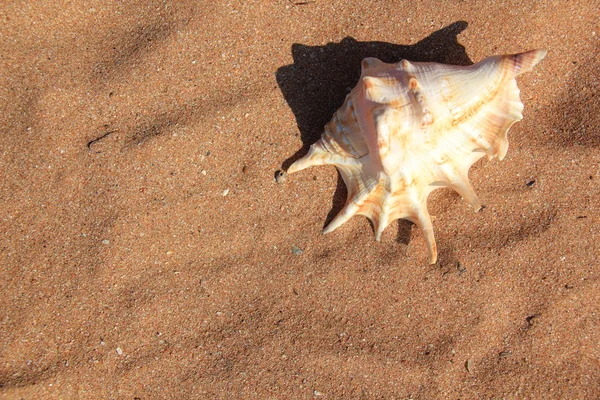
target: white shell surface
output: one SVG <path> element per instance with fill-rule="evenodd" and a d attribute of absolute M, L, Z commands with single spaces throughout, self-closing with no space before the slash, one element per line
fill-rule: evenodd
<path fill-rule="evenodd" d="M 520 54 L 489 57 L 471 66 L 455 66 L 432 63 L 415 63 L 404 60 L 394 64 L 388 64 L 374 58 L 363 59 L 361 79 L 326 126 L 320 140 L 311 146 L 308 154 L 290 166 L 287 173 L 293 173 L 314 165 L 332 164 L 337 167 L 346 185 L 348 193 L 346 205 L 324 230 L 324 234 L 332 231 L 357 214 L 367 216 L 373 223 L 377 240 L 392 221 L 402 218 L 412 221 L 423 231 L 429 253 L 429 262 L 433 264 L 438 258 L 431 219 L 427 209 L 427 198 L 432 191 L 441 187 L 449 187 L 455 190 L 477 211 L 481 205 L 468 180 L 468 169 L 483 156 L 504 158 L 508 148 L 507 132 L 512 125 L 521 119 L 523 107 L 515 77 L 530 70 L 546 55 L 546 50 L 534 50 Z"/>

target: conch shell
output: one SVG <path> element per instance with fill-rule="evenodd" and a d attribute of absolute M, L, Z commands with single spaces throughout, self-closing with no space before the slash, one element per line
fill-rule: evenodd
<path fill-rule="evenodd" d="M 507 131 L 514 123 L 522 119 L 522 105 L 515 77 L 529 71 L 546 56 L 546 50 L 535 50 L 514 55 L 493 56 L 471 66 L 455 66 L 432 63 L 411 62 L 403 60 L 395 64 L 387 64 L 375 58 L 363 59 L 360 81 L 347 96 L 344 103 L 326 126 L 320 140 L 311 146 L 308 154 L 291 165 L 287 173 L 293 173 L 315 165 L 333 164 L 337 167 L 347 187 L 347 203 L 322 233 L 329 233 L 357 214 L 364 215 L 373 222 L 376 240 L 393 220 L 402 218 L 413 222 L 423 231 L 429 253 L 429 263 L 436 264 L 437 252 L 432 223 L 426 204 L 428 196 L 433 190 L 442 187 L 451 187 L 477 211 L 482 207 L 468 179 L 469 168 L 482 157 L 503 159 L 508 149 Z"/>

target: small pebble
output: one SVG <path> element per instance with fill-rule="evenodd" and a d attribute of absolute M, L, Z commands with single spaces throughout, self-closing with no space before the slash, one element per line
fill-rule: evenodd
<path fill-rule="evenodd" d="M 119 347 L 118 348 L 117 346 L 116 351 L 119 355 L 122 355 L 123 354 L 123 350 Z"/>
<path fill-rule="evenodd" d="M 502 358 L 507 357 L 511 355 L 511 351 L 503 351 L 499 353 L 499 357 Z"/>
<path fill-rule="evenodd" d="M 303 250 L 297 246 L 295 245 L 293 245 L 291 249 L 292 253 L 295 255 L 299 255 L 303 254 Z"/>
<path fill-rule="evenodd" d="M 470 359 L 468 359 L 465 363 L 465 367 L 468 372 L 471 373 L 472 373 L 473 363 L 474 362 Z"/>
<path fill-rule="evenodd" d="M 103 239 L 105 240 L 102 240 L 102 244 L 107 245 L 111 242 L 107 239 Z"/>
<path fill-rule="evenodd" d="M 202 175 L 206 175 L 207 174 L 206 170 L 203 170 L 201 171 Z"/>
<path fill-rule="evenodd" d="M 228 187 L 227 189 L 226 189 L 222 192 L 222 196 L 227 196 L 230 190 Z"/>
<path fill-rule="evenodd" d="M 284 171 L 278 170 L 275 175 L 275 179 L 278 184 L 282 184 L 286 181 L 288 174 Z"/>

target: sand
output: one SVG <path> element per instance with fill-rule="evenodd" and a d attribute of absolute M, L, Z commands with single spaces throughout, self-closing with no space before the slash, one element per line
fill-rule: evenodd
<path fill-rule="evenodd" d="M 600 5 L 599 1 L 407 2 L 177 1 L 6 2 L 0 4 L 0 399 L 237 399 L 449 399 L 600 398 Z M 341 208 L 347 192 L 334 167 L 311 168 L 277 184 L 275 174 L 307 151 L 359 75 L 361 58 L 371 56 L 394 62 L 402 58 L 467 65 L 493 54 L 511 53 L 545 47 L 549 55 L 531 72 L 518 78 L 525 118 L 509 131 L 510 147 L 505 160 L 479 161 L 471 170 L 469 179 L 486 208 L 477 214 L 452 190 L 438 190 L 429 200 L 439 252 L 439 263 L 429 266 L 422 233 L 408 222 L 393 223 L 377 243 L 367 218 L 356 217 L 325 237 L 319 231 Z"/>

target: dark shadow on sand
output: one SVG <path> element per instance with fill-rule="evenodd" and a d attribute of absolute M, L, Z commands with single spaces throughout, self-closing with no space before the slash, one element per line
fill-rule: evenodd
<path fill-rule="evenodd" d="M 303 146 L 282 164 L 284 170 L 308 151 L 308 147 L 319 139 L 325 124 L 329 121 L 333 114 L 342 104 L 347 93 L 355 86 L 360 75 L 361 61 L 367 57 L 375 57 L 385 62 L 397 62 L 403 59 L 418 62 L 435 62 L 458 65 L 469 65 L 473 64 L 467 55 L 463 46 L 457 42 L 457 37 L 467 26 L 467 22 L 459 21 L 435 32 L 413 45 L 399 45 L 383 42 L 359 42 L 349 36 L 338 43 L 329 43 L 323 46 L 308 46 L 300 44 L 292 44 L 293 64 L 284 66 L 277 70 L 276 76 L 279 87 L 296 118 Z"/>

